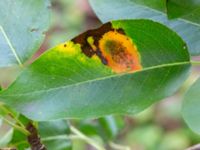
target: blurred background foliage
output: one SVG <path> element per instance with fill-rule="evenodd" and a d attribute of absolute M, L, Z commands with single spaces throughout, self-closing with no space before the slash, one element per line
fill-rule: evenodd
<path fill-rule="evenodd" d="M 132 150 L 183 150 L 193 145 L 200 143 L 200 136 L 192 132 L 185 124 L 180 113 L 181 111 L 181 103 L 182 97 L 186 90 L 197 77 L 199 72 L 197 68 L 193 68 L 194 72 L 184 85 L 175 95 L 152 106 L 143 112 L 135 116 L 121 116 L 123 115 L 109 116 L 98 119 L 75 120 L 71 120 L 71 123 L 75 125 L 81 132 L 101 143 L 106 145 L 106 149 L 114 149 L 115 143 L 129 147 Z M 50 28 L 46 34 L 46 38 L 40 49 L 29 62 L 32 61 L 47 49 L 51 48 L 60 43 L 68 40 L 86 30 L 97 27 L 101 24 L 89 5 L 87 0 L 51 0 L 52 4 L 52 19 Z M 0 124 L 2 124 L 0 131 L 0 142 L 1 146 L 4 146 L 13 131 L 5 124 L 4 126 L 4 121 L 0 120 Z M 94 148 L 82 140 L 72 139 L 73 150 L 93 150 Z M 12 68 L 9 72 L 13 72 Z M 4 78 L 4 82 L 6 82 L 5 77 Z"/>

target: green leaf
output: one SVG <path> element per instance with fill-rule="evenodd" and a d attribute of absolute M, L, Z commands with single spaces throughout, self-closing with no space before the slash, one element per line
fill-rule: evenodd
<path fill-rule="evenodd" d="M 200 22 L 200 1 L 198 0 L 168 0 L 167 3 L 167 11 L 168 17 L 172 19 L 172 18 L 176 18 L 180 17 L 185 18 L 185 19 L 199 24 Z"/>
<path fill-rule="evenodd" d="M 30 147 L 29 143 L 27 142 L 27 138 L 24 134 L 17 130 L 15 130 L 14 129 L 13 134 L 12 140 L 11 140 L 9 145 L 12 145 L 12 147 L 16 147 L 17 149 L 18 150 L 24 150 Z"/>
<path fill-rule="evenodd" d="M 187 92 L 184 98 L 182 109 L 182 111 L 183 117 L 190 128 L 195 132 L 199 134 L 200 134 L 200 108 L 199 110 L 200 104 L 200 92 L 199 94 L 200 86 L 200 79 L 198 79 L 190 88 Z"/>
<path fill-rule="evenodd" d="M 27 136 L 23 133 L 20 131 L 16 129 L 14 129 L 12 138 L 9 144 L 11 146 L 9 147 L 14 147 L 18 150 L 24 150 L 29 148 L 30 146 L 27 140 Z M 27 125 L 30 121 L 29 119 L 22 115 L 18 115 L 18 120 L 26 126 L 27 126 Z"/>
<path fill-rule="evenodd" d="M 30 1 L 24 0 L 3 0 L 0 4 L 0 61 L 0 67 L 12 66 L 17 64 L 21 65 L 22 64 L 33 55 L 33 54 L 40 46 L 44 38 L 44 33 L 47 29 L 49 25 L 50 20 L 49 13 L 50 12 L 48 8 L 49 6 L 49 0 L 28 0 Z"/>
<path fill-rule="evenodd" d="M 98 124 L 97 124 L 96 120 L 90 119 L 83 119 L 85 120 L 81 120 L 77 123 L 75 124 L 78 124 L 78 128 L 79 128 L 81 132 L 88 136 L 95 136 L 97 135 L 98 137 L 99 132 L 98 134 L 97 128 Z"/>
<path fill-rule="evenodd" d="M 98 119 L 99 127 L 99 135 L 101 135 L 105 142 L 109 142 L 109 141 L 114 139 L 117 136 L 118 132 L 118 128 L 116 120 L 113 116 L 106 116 L 102 118 L 100 118 Z"/>
<path fill-rule="evenodd" d="M 178 35 L 161 24 L 148 20 L 121 20 L 105 24 L 98 29 L 86 32 L 75 38 L 71 41 L 58 45 L 45 53 L 31 65 L 25 69 L 15 82 L 7 89 L 0 93 L 0 99 L 13 108 L 30 118 L 37 120 L 47 120 L 67 117 L 72 118 L 98 117 L 110 114 L 138 113 L 155 102 L 172 94 L 178 89 L 189 74 L 190 66 L 190 60 L 186 45 Z"/>
<path fill-rule="evenodd" d="M 93 120 L 95 119 L 90 119 L 80 120 L 82 121 L 78 122 L 79 128 L 81 132 L 88 136 L 99 136 L 103 139 L 106 144 L 110 141 L 116 138 L 117 135 L 121 128 L 122 129 L 124 126 L 124 121 L 121 116 L 107 116 L 100 118 Z"/>
<path fill-rule="evenodd" d="M 200 24 L 199 19 L 200 13 L 199 9 L 192 14 L 186 17 L 174 20 L 168 20 L 166 15 L 164 11 L 166 10 L 165 1 L 157 0 L 103 0 L 90 0 L 90 3 L 95 12 L 102 22 L 106 22 L 111 20 L 126 19 L 138 19 L 142 18 L 151 19 L 155 21 L 157 21 L 166 25 L 178 33 L 186 42 L 189 48 L 190 54 L 192 55 L 196 55 L 200 54 L 200 31 L 199 33 L 200 28 Z"/>
<path fill-rule="evenodd" d="M 41 137 L 42 141 L 45 145 L 48 150 L 71 150 L 72 148 L 71 141 L 70 141 L 68 136 L 70 132 L 67 121 L 65 120 L 55 120 L 57 121 L 39 122 L 39 133 Z"/>

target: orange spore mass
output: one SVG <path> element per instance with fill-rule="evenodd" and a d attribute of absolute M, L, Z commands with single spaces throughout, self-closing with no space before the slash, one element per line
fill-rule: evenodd
<path fill-rule="evenodd" d="M 140 56 L 139 54 L 136 46 L 128 36 L 127 38 L 127 36 L 117 32 L 118 31 L 110 31 L 106 33 L 105 33 L 99 42 L 99 47 L 102 53 L 102 54 L 106 59 L 108 63 L 108 67 L 109 65 L 113 70 L 113 71 L 117 73 L 128 72 L 132 72 L 143 69 L 140 63 Z"/>

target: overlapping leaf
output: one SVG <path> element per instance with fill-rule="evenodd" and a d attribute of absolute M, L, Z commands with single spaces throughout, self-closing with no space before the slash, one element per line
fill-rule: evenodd
<path fill-rule="evenodd" d="M 106 117 L 99 118 L 95 120 L 91 119 L 89 119 L 81 120 L 79 123 L 78 122 L 80 131 L 89 136 L 99 136 L 103 139 L 105 143 L 107 143 L 112 140 L 114 140 L 117 136 L 120 130 L 121 129 L 125 126 L 124 121 L 121 116 L 104 116 Z"/>
<path fill-rule="evenodd" d="M 198 0 L 168 0 L 167 3 L 167 11 L 168 17 L 174 19 L 172 18 L 182 17 L 186 19 L 187 20 L 189 20 L 196 23 L 200 23 L 199 20 L 200 22 L 200 14 L 199 16 L 200 10 L 200 1 Z"/>
<path fill-rule="evenodd" d="M 199 134 L 200 134 L 200 108 L 199 110 L 200 102 L 200 92 L 199 94 L 200 86 L 200 79 L 198 79 L 190 88 L 186 94 L 184 98 L 182 113 L 183 113 L 183 116 L 186 122 L 192 130 Z"/>
<path fill-rule="evenodd" d="M 172 94 L 178 89 L 189 73 L 190 65 L 190 61 L 186 45 L 178 35 L 161 24 L 148 20 L 124 20 L 120 21 L 115 21 L 105 24 L 99 29 L 88 31 L 78 36 L 71 41 L 59 45 L 43 54 L 43 55 L 27 68 L 23 72 L 10 88 L 0 93 L 0 97 L 4 102 L 30 118 L 37 120 L 47 120 L 67 117 L 70 118 L 76 118 L 97 117 L 110 114 L 123 113 L 135 113 L 139 112 L 153 103 L 163 98 Z"/>
<path fill-rule="evenodd" d="M 72 148 L 71 141 L 70 141 L 68 136 L 70 131 L 66 120 L 55 120 L 57 121 L 39 122 L 39 133 L 42 141 L 45 145 L 48 150 L 71 150 Z"/>
<path fill-rule="evenodd" d="M 47 29 L 49 24 L 49 10 L 48 8 L 49 4 L 49 0 L 44 0 L 40 1 L 32 0 L 27 1 L 27 0 L 4 0 L 0 2 L 0 60 L 0 67 L 5 67 L 15 65 L 22 64 L 33 55 L 33 54 L 39 47 L 44 38 L 44 33 Z"/>
<path fill-rule="evenodd" d="M 111 20 L 126 19 L 138 19 L 145 18 L 154 20 L 162 23 L 166 25 L 175 31 L 185 40 L 188 45 L 189 49 L 191 55 L 196 55 L 200 54 L 200 24 L 200 20 L 199 15 L 200 17 L 200 13 L 199 9 L 197 9 L 191 13 L 190 13 L 183 17 L 175 20 L 169 20 L 167 19 L 166 10 L 166 6 L 165 1 L 155 0 L 101 0 L 90 0 L 91 5 L 93 8 L 95 12 L 102 22 L 106 22 Z M 176 0 L 170 0 L 174 2 Z M 193 2 L 198 2 L 194 0 Z M 171 3 L 168 4 L 171 5 Z"/>

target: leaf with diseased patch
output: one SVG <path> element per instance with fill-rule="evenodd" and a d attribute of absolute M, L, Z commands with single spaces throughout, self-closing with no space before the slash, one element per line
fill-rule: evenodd
<path fill-rule="evenodd" d="M 189 51 L 191 55 L 196 55 L 200 54 L 200 20 L 199 18 L 200 14 L 200 10 L 198 9 L 191 13 L 181 18 L 176 19 L 172 20 L 168 20 L 168 18 L 166 12 L 166 1 L 164 0 L 90 0 L 90 3 L 94 11 L 103 23 L 113 20 L 126 19 L 139 19 L 144 18 L 149 19 L 160 22 L 160 23 L 164 24 L 178 33 L 186 42 L 189 48 Z M 170 1 L 174 1 L 176 0 L 172 0 Z"/>
<path fill-rule="evenodd" d="M 88 31 L 65 43 L 59 45 L 51 49 L 45 53 L 32 64 L 26 68 L 16 81 L 6 90 L 1 92 L 0 95 L 4 102 L 30 118 L 37 120 L 47 120 L 67 117 L 72 118 L 96 117 L 110 114 L 123 113 L 136 113 L 141 111 L 150 105 L 159 100 L 174 93 L 181 85 L 188 75 L 190 67 L 190 60 L 186 45 L 178 35 L 161 24 L 147 20 L 122 20 L 104 24 L 100 28 Z"/>

